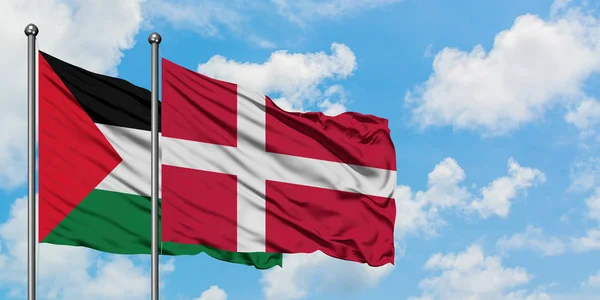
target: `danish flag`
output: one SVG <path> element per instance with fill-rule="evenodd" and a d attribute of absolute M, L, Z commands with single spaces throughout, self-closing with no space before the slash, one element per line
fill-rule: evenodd
<path fill-rule="evenodd" d="M 327 116 L 320 113 L 291 113 L 278 108 L 270 98 L 232 83 L 215 79 L 184 68 L 166 59 L 162 59 L 162 133 L 161 142 L 162 241 L 197 244 L 238 252 L 309 253 L 319 250 L 332 257 L 379 266 L 394 262 L 394 227 L 396 212 L 394 193 L 396 185 L 396 160 L 387 120 L 373 116 L 347 112 L 336 116 Z"/>

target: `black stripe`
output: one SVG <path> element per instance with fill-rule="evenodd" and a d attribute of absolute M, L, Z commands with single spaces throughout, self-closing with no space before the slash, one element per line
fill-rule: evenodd
<path fill-rule="evenodd" d="M 42 55 L 82 107 L 95 123 L 125 127 L 151 131 L 151 92 L 122 79 L 94 73 L 56 58 L 44 52 L 40 51 Z M 160 104 L 159 100 L 159 131 L 160 129 Z"/>

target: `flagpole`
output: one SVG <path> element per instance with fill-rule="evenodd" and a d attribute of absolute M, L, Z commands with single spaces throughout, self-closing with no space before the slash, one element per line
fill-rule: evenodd
<path fill-rule="evenodd" d="M 151 253 L 151 300 L 158 300 L 159 296 L 159 252 L 158 242 L 159 237 L 158 232 L 158 204 L 159 180 L 158 176 L 159 166 L 159 156 L 158 107 L 158 83 L 159 45 L 162 39 L 158 33 L 154 32 L 149 36 L 148 40 L 151 45 L 151 166 L 151 192 L 152 214 L 152 230 Z"/>
<path fill-rule="evenodd" d="M 36 209 L 35 188 L 36 184 L 35 177 L 36 172 L 35 159 L 36 121 L 36 37 L 39 32 L 38 27 L 34 24 L 30 24 L 25 27 L 24 32 L 28 40 L 28 49 L 27 60 L 28 72 L 27 76 L 28 84 L 28 145 L 27 149 L 28 153 L 28 243 L 28 300 L 36 300 L 36 248 L 37 244 L 36 237 Z"/>

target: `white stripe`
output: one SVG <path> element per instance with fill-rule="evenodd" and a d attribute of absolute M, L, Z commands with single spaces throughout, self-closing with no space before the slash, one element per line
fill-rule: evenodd
<path fill-rule="evenodd" d="M 120 156 L 124 160 L 95 188 L 103 190 L 151 197 L 151 135 L 150 131 L 100 124 L 96 124 L 97 126 Z M 159 167 L 159 197 L 161 197 L 161 170 Z"/>
<path fill-rule="evenodd" d="M 273 153 L 264 152 L 258 157 L 245 154 L 238 148 L 164 137 L 160 140 L 163 148 L 163 164 L 181 167 L 234 175 L 242 174 L 251 169 L 253 176 L 267 180 L 290 183 L 327 189 L 351 192 L 382 197 L 392 197 L 395 186 L 396 176 L 396 171 L 360 166 Z"/>
<path fill-rule="evenodd" d="M 238 85 L 237 108 L 237 156 L 234 162 L 238 164 L 237 181 L 237 252 L 266 252 L 266 184 L 263 176 L 258 171 L 262 168 L 260 164 L 262 159 L 257 160 L 259 154 L 264 156 L 266 139 L 265 134 L 265 112 L 261 110 L 265 105 L 265 96 L 247 91 L 241 91 Z"/>
<path fill-rule="evenodd" d="M 339 163 L 287 155 L 264 152 L 259 156 L 252 155 L 252 151 L 241 151 L 240 148 L 162 137 L 160 143 L 163 164 L 239 176 L 249 173 L 256 177 L 269 180 L 384 197 L 391 197 L 395 186 L 395 171 Z M 122 163 L 98 185 L 98 189 L 148 196 L 150 195 L 150 132 L 142 130 L 107 125 L 97 124 L 98 127 L 123 159 Z"/>

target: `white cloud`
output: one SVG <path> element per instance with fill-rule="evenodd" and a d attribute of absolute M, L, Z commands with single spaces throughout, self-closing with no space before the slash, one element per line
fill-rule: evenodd
<path fill-rule="evenodd" d="M 421 231 L 430 236 L 436 235 L 436 229 L 446 223 L 439 216 L 439 210 L 457 207 L 464 207 L 470 196 L 468 189 L 460 184 L 465 178 L 464 171 L 453 158 L 445 158 L 428 174 L 427 191 L 418 191 L 413 195 L 410 187 L 401 185 L 397 188 L 395 196 L 397 209 L 396 222 L 396 237 L 401 238 L 410 233 L 416 233 Z"/>
<path fill-rule="evenodd" d="M 577 191 L 582 192 L 591 190 L 600 185 L 600 157 L 590 157 L 586 160 L 576 161 L 571 168 L 570 172 L 571 184 L 568 191 Z"/>
<path fill-rule="evenodd" d="M 600 289 L 600 272 L 599 270 L 596 274 L 592 275 L 590 275 L 586 281 L 582 282 L 582 287 L 587 288 L 596 289 Z"/>
<path fill-rule="evenodd" d="M 346 111 L 346 109 L 344 105 L 340 103 L 333 103 L 328 99 L 327 99 L 317 105 L 322 110 L 325 115 L 333 116 L 338 115 Z"/>
<path fill-rule="evenodd" d="M 400 2 L 400 0 L 307 0 L 303 1 L 285 0 L 271 0 L 275 5 L 279 13 L 285 16 L 292 22 L 302 25 L 307 21 L 311 21 L 317 19 L 331 17 L 338 17 L 343 15 L 381 7 L 390 4 Z"/>
<path fill-rule="evenodd" d="M 227 295 L 225 291 L 217 286 L 211 286 L 210 288 L 202 293 L 199 298 L 195 298 L 194 300 L 227 300 Z"/>
<path fill-rule="evenodd" d="M 427 46 L 423 54 L 424 57 L 427 58 L 431 57 L 433 54 L 432 52 L 433 44 L 431 44 Z"/>
<path fill-rule="evenodd" d="M 564 10 L 568 9 L 569 5 L 572 1 L 573 0 L 555 0 L 551 6 L 551 7 L 550 11 L 552 16 L 556 16 L 559 13 L 564 11 Z"/>
<path fill-rule="evenodd" d="M 595 193 L 593 194 L 585 200 L 587 208 L 587 216 L 591 219 L 599 222 L 600 224 L 600 188 L 596 188 Z"/>
<path fill-rule="evenodd" d="M 588 229 L 586 236 L 571 238 L 571 245 L 574 251 L 579 253 L 584 252 L 592 251 L 596 251 L 600 250 L 600 227 Z M 599 226 L 600 224 L 600 188 L 596 188 L 595 192 L 591 195 L 585 200 L 586 206 L 586 216 L 591 220 L 596 221 Z"/>
<path fill-rule="evenodd" d="M 432 172 L 428 174 L 428 189 L 425 193 L 429 203 L 438 207 L 443 208 L 463 205 L 468 198 L 469 194 L 465 187 L 458 186 L 465 178 L 465 174 L 463 170 L 453 158 L 447 158 L 438 164 L 437 164 Z"/>
<path fill-rule="evenodd" d="M 268 20 L 281 23 L 283 15 L 286 20 L 302 27 L 310 21 L 328 19 L 352 13 L 359 13 L 369 9 L 379 8 L 385 5 L 402 1 L 398 0 L 318 0 L 293 1 L 283 0 L 259 1 L 235 0 L 222 1 L 217 0 L 146 0 L 144 7 L 145 15 L 154 21 L 166 21 L 175 28 L 189 30 L 204 36 L 221 37 L 231 34 L 243 39 L 258 47 L 265 49 L 271 49 L 276 48 L 276 44 L 270 40 L 258 35 L 253 28 L 254 19 Z"/>
<path fill-rule="evenodd" d="M 503 266 L 501 258 L 497 256 L 485 256 L 480 245 L 475 244 L 470 246 L 464 251 L 457 254 L 453 253 L 445 254 L 438 253 L 431 256 L 425 264 L 423 269 L 440 273 L 424 279 L 419 282 L 419 287 L 422 291 L 422 295 L 418 298 L 413 297 L 409 299 L 445 299 L 449 300 L 478 299 L 494 300 L 499 299 L 550 299 L 539 295 L 532 294 L 528 295 L 523 291 L 514 291 L 514 289 L 527 284 L 533 276 L 521 267 L 507 267 Z"/>
<path fill-rule="evenodd" d="M 224 26 L 230 30 L 239 30 L 246 19 L 238 6 L 242 4 L 240 1 L 230 0 L 226 3 L 221 1 L 201 0 L 202 1 L 181 0 L 176 1 L 154 0 L 148 0 L 144 7 L 145 14 L 149 17 L 167 21 L 178 29 L 185 29 L 193 31 L 206 36 L 215 36 L 220 34 L 219 26 Z"/>
<path fill-rule="evenodd" d="M 249 41 L 260 48 L 267 49 L 272 49 L 277 48 L 276 44 L 275 43 L 271 41 L 253 34 L 252 34 L 248 36 Z"/>
<path fill-rule="evenodd" d="M 575 237 L 571 238 L 571 246 L 573 250 L 578 253 L 591 251 L 595 251 L 600 250 L 600 228 L 592 228 L 588 230 L 586 235 L 581 237 Z M 596 188 L 595 192 L 591 195 L 585 200 L 587 210 L 586 211 L 586 216 L 590 219 L 596 221 L 600 224 L 600 188 Z"/>
<path fill-rule="evenodd" d="M 539 183 L 545 182 L 545 176 L 540 170 L 520 166 L 512 157 L 508 162 L 508 175 L 497 179 L 492 182 L 482 190 L 482 198 L 470 203 L 470 209 L 478 212 L 482 218 L 486 218 L 493 214 L 503 217 L 507 216 L 510 210 L 511 202 L 515 197 L 518 192 L 524 192 L 529 188 Z"/>
<path fill-rule="evenodd" d="M 47 244 L 39 244 L 38 292 L 41 298 L 56 298 L 65 300 L 92 299 L 130 300 L 139 299 L 148 299 L 150 290 L 150 277 L 148 268 L 137 266 L 127 256 L 113 255 L 107 255 L 103 256 L 98 252 L 82 247 L 72 247 Z M 8 220 L 0 225 L 0 286 L 8 288 L 16 295 L 24 295 L 27 282 L 26 272 L 27 262 L 27 203 L 26 198 L 20 198 L 13 203 Z M 165 276 L 174 271 L 174 260 L 172 259 L 161 265 L 161 276 Z"/>
<path fill-rule="evenodd" d="M 571 244 L 574 251 L 578 253 L 592 251 L 596 250 L 600 250 L 600 229 L 591 229 L 587 231 L 587 235 L 582 237 L 575 238 L 571 238 Z"/>
<path fill-rule="evenodd" d="M 433 64 L 433 72 L 426 82 L 407 93 L 405 99 L 413 108 L 414 121 L 421 127 L 451 125 L 456 129 L 475 130 L 487 135 L 505 134 L 529 122 L 543 117 L 545 111 L 556 105 L 567 105 L 587 99 L 582 89 L 583 83 L 593 74 L 600 71 L 600 24 L 599 20 L 575 8 L 565 6 L 567 2 L 559 0 L 554 7 L 554 15 L 548 20 L 529 14 L 517 17 L 512 27 L 497 34 L 492 49 L 488 52 L 480 45 L 476 45 L 470 53 L 453 48 L 445 48 L 436 55 Z M 590 116 L 583 117 L 575 113 L 568 118 L 580 125 L 588 124 L 581 120 Z"/>
<path fill-rule="evenodd" d="M 159 273 L 162 277 L 162 274 L 169 274 L 174 272 L 175 270 L 175 259 L 174 257 L 170 257 L 166 262 L 161 262 L 159 265 Z"/>
<path fill-rule="evenodd" d="M 557 299 L 552 296 L 544 292 L 537 292 L 529 293 L 525 290 L 521 290 L 516 292 L 512 292 L 506 295 L 501 299 L 504 300 L 548 300 Z M 574 298 L 572 299 L 576 299 L 578 298 Z M 583 299 L 578 299 L 581 300 Z"/>
<path fill-rule="evenodd" d="M 327 86 L 323 82 L 328 79 L 339 80 L 350 76 L 356 68 L 356 57 L 350 48 L 342 44 L 334 43 L 330 46 L 332 53 L 329 55 L 323 52 L 309 53 L 290 53 L 286 51 L 276 51 L 272 53 L 268 60 L 263 63 L 244 63 L 227 59 L 219 55 L 214 56 L 206 62 L 198 66 L 198 72 L 219 79 L 232 82 L 261 93 L 272 96 L 277 93 L 281 99 L 273 99 L 279 104 L 292 110 L 304 110 L 304 104 L 311 105 L 318 101 L 322 108 L 334 114 L 346 110 L 343 106 L 344 95 L 343 88 L 338 85 Z M 337 101 L 331 100 L 335 98 L 341 98 Z"/>
<path fill-rule="evenodd" d="M 77 285 L 70 287 L 63 287 L 61 299 L 127 299 L 144 298 L 148 297 L 149 276 L 141 267 L 135 266 L 133 262 L 126 258 L 118 256 L 114 256 L 106 262 L 98 258 L 96 265 L 98 270 L 96 274 L 87 276 L 86 280 L 81 282 Z M 60 279 L 56 278 L 55 289 L 61 285 L 62 278 Z M 68 275 L 69 274 L 57 274 L 54 276 Z M 73 266 L 77 268 L 81 266 Z M 56 292 L 60 293 L 60 289 Z"/>
<path fill-rule="evenodd" d="M 288 112 L 302 112 L 300 113 L 306 112 L 305 110 L 300 108 L 294 107 L 294 106 L 288 99 L 284 98 L 279 98 L 275 99 L 272 99 L 275 104 L 280 108 Z"/>
<path fill-rule="evenodd" d="M 319 251 L 311 254 L 293 254 L 284 256 L 285 268 L 274 268 L 264 271 L 261 281 L 266 300 L 292 300 L 306 298 L 312 291 L 321 292 L 347 293 L 351 294 L 375 287 L 381 279 L 393 272 L 394 266 L 389 264 L 379 267 L 371 267 L 365 264 L 340 260 L 327 256 Z"/>
<path fill-rule="evenodd" d="M 4 0 L 0 12 L 0 38 L 1 42 L 0 47 L 0 70 L 10 70 L 10 72 L 0 72 L 0 89 L 4 93 L 0 100 L 0 127 L 4 129 L 0 139 L 0 188 L 10 188 L 23 183 L 25 179 L 26 136 L 26 38 L 23 31 L 27 23 L 34 22 L 39 28 L 38 42 L 40 49 L 70 62 L 96 72 L 111 74 L 116 74 L 116 68 L 123 55 L 123 51 L 132 47 L 142 19 L 141 4 L 143 0 L 72 1 L 68 0 L 34 0 L 25 2 L 18 0 Z M 111 16 L 109 23 L 106 16 Z"/>
<path fill-rule="evenodd" d="M 584 135 L 588 135 L 593 133 L 593 128 L 600 123 L 600 104 L 597 100 L 593 99 L 587 99 L 578 104 L 578 105 L 575 109 L 570 111 L 565 117 L 565 120 L 569 123 L 571 123 L 581 130 Z"/>
<path fill-rule="evenodd" d="M 551 256 L 565 253 L 566 247 L 562 241 L 555 237 L 544 237 L 542 229 L 529 225 L 524 233 L 518 233 L 508 237 L 504 236 L 497 241 L 496 247 L 501 252 L 506 252 L 511 250 L 526 249 L 539 253 L 544 256 Z"/>
<path fill-rule="evenodd" d="M 428 203 L 428 199 L 424 197 L 413 197 L 410 187 L 406 186 L 399 186 L 396 190 L 395 196 L 397 211 L 396 218 L 395 229 L 396 238 L 401 239 L 409 234 L 422 232 L 428 236 L 433 236 L 437 235 L 437 228 L 438 228 L 446 224 L 439 216 L 438 209 Z M 424 193 L 420 191 L 416 193 Z"/>
<path fill-rule="evenodd" d="M 439 215 L 441 211 L 451 209 L 461 211 L 466 214 L 471 213 L 478 213 L 481 218 L 487 218 L 491 215 L 497 215 L 505 218 L 509 213 L 511 204 L 519 192 L 523 193 L 527 189 L 544 180 L 544 174 L 539 170 L 520 166 L 512 157 L 508 159 L 508 176 L 501 177 L 494 180 L 480 191 L 481 196 L 477 196 L 464 185 L 465 172 L 453 158 L 447 158 L 435 166 L 434 170 L 428 175 L 427 190 L 423 191 L 418 191 L 413 194 L 410 187 L 401 185 L 397 188 L 395 197 L 397 209 L 396 226 L 396 237 L 402 237 L 410 233 L 422 232 L 431 236 L 436 235 L 436 229 L 446 223 Z"/>

